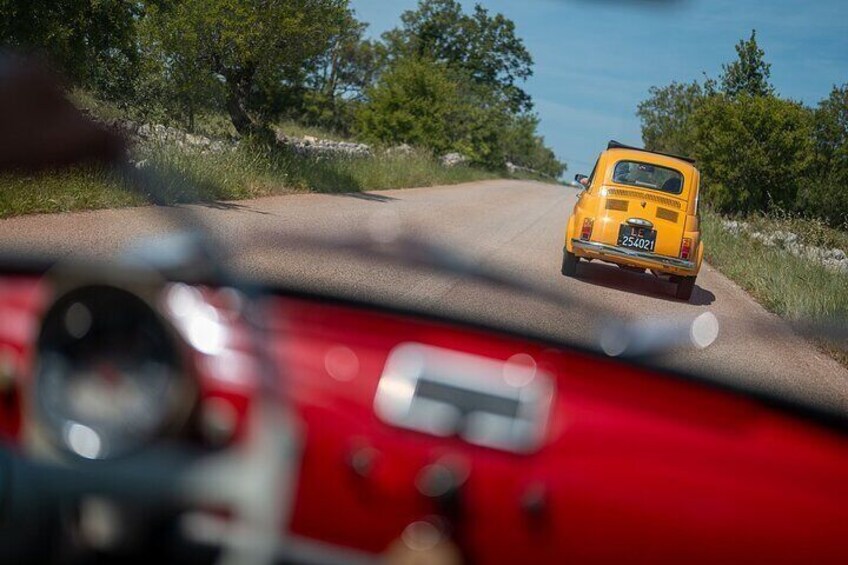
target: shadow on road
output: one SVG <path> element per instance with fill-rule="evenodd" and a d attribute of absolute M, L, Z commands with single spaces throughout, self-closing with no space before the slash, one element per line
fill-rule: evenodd
<path fill-rule="evenodd" d="M 397 198 L 385 195 L 368 192 L 346 192 L 344 193 L 330 193 L 331 195 L 336 196 L 352 198 L 377 202 L 388 202 L 397 200 Z"/>
<path fill-rule="evenodd" d="M 663 278 L 659 278 L 648 273 L 640 274 L 626 271 L 615 266 L 596 262 L 588 263 L 582 260 L 578 266 L 576 280 L 596 285 L 659 299 L 675 302 L 682 302 L 674 296 L 676 285 Z M 696 284 L 689 303 L 698 306 L 707 306 L 712 304 L 716 297 L 712 292 Z"/>
<path fill-rule="evenodd" d="M 264 215 L 274 215 L 270 212 L 261 210 L 245 205 L 232 202 L 218 201 L 203 201 L 195 203 L 197 205 L 218 210 L 239 211 L 247 212 Z"/>

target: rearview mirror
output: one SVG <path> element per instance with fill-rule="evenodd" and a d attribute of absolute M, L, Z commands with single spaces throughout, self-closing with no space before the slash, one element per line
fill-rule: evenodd
<path fill-rule="evenodd" d="M 581 186 L 585 187 L 588 186 L 588 178 L 586 175 L 580 174 L 576 174 L 574 178 L 576 182 L 578 182 Z"/>

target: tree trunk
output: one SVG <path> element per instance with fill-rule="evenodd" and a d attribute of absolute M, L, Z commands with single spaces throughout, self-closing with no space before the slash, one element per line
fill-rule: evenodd
<path fill-rule="evenodd" d="M 188 131 L 193 134 L 195 131 L 195 106 L 192 100 L 188 105 L 187 114 L 188 112 Z"/>
<path fill-rule="evenodd" d="M 228 73 L 224 72 L 223 74 L 228 86 L 228 90 L 226 102 L 226 107 L 235 128 L 240 135 L 245 136 L 261 133 L 263 127 L 247 112 L 247 99 L 252 87 L 255 70 L 252 66 Z"/>
<path fill-rule="evenodd" d="M 238 133 L 243 136 L 250 135 L 257 132 L 257 125 L 247 112 L 245 108 L 244 100 L 235 89 L 230 89 L 226 102 L 226 107 L 232 122 Z"/>

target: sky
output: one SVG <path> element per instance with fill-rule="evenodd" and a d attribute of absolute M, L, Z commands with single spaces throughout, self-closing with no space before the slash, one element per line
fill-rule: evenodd
<path fill-rule="evenodd" d="M 814 105 L 829 94 L 834 85 L 848 82 L 848 0 L 477 0 L 491 12 L 501 12 L 516 23 L 517 32 L 534 58 L 534 76 L 522 86 L 533 98 L 541 121 L 539 131 L 561 160 L 567 161 L 569 177 L 576 173 L 588 173 L 596 157 L 610 139 L 641 146 L 640 123 L 635 113 L 638 103 L 648 97 L 649 87 L 702 79 L 705 74 L 717 78 L 722 64 L 736 59 L 735 44 L 756 29 L 758 42 L 771 66 L 771 80 L 780 95 Z M 369 34 L 374 37 L 400 24 L 400 13 L 416 6 L 418 0 L 350 0 L 360 20 L 370 23 Z M 460 0 L 467 12 L 473 7 L 474 0 Z"/>

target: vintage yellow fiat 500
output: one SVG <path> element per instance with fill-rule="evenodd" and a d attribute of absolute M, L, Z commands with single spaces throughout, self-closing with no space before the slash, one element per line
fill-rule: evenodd
<path fill-rule="evenodd" d="M 580 259 L 606 261 L 630 270 L 642 271 L 649 270 L 658 275 L 668 275 L 677 285 L 676 297 L 687 301 L 691 296 L 703 257 L 703 245 L 700 239 L 698 205 L 700 174 L 694 165 L 694 159 L 649 151 L 610 141 L 606 150 L 600 155 L 590 176 L 576 175 L 574 179 L 586 188 L 579 195 L 566 229 L 562 273 L 567 276 L 575 276 Z"/>

